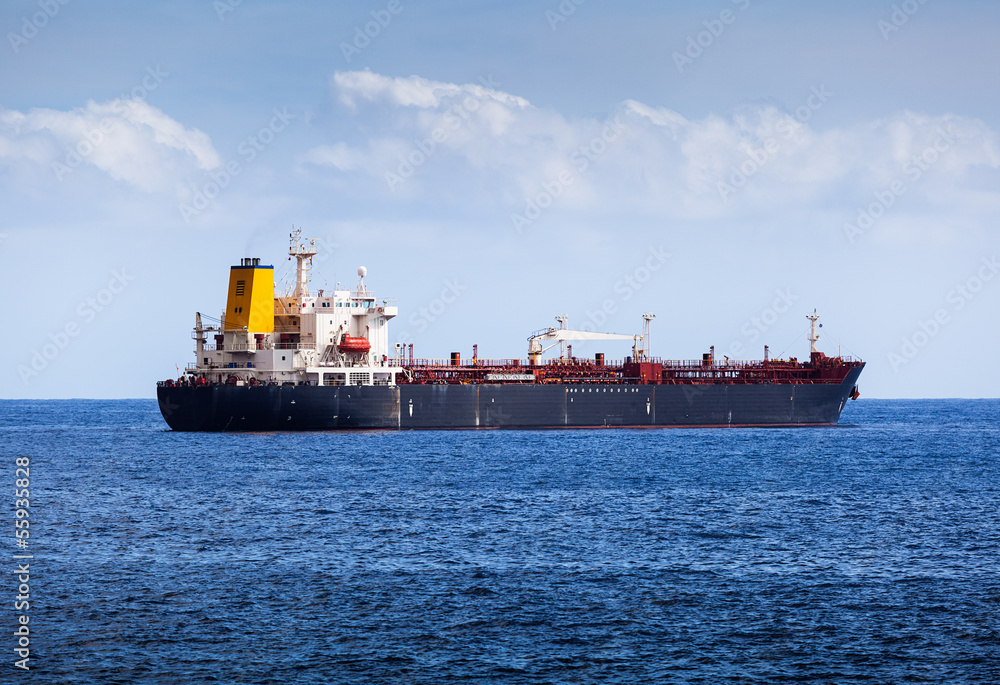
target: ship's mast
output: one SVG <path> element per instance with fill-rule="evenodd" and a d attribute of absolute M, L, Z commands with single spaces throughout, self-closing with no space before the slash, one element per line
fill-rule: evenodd
<path fill-rule="evenodd" d="M 651 351 L 651 321 L 655 318 L 655 314 L 648 312 L 642 314 L 643 324 L 643 337 L 644 357 L 649 360 Z"/>
<path fill-rule="evenodd" d="M 204 347 L 207 340 L 204 329 L 202 319 L 200 312 L 196 312 L 195 329 L 194 328 L 195 333 L 194 337 L 196 342 L 196 360 L 200 361 L 204 355 Z"/>
<path fill-rule="evenodd" d="M 811 355 L 816 354 L 818 351 L 815 343 L 820 339 L 820 337 L 817 331 L 817 322 L 819 318 L 815 308 L 814 312 L 806 317 L 811 323 L 811 329 L 809 339 L 811 345 L 810 350 Z"/>
<path fill-rule="evenodd" d="M 310 240 L 307 246 L 301 235 L 301 229 L 296 229 L 290 236 L 290 243 L 289 254 L 297 258 L 296 281 L 293 297 L 300 298 L 309 296 L 307 284 L 309 271 L 311 267 L 311 259 L 317 252 L 315 248 L 315 240 Z"/>
<path fill-rule="evenodd" d="M 555 317 L 556 321 L 560 324 L 560 330 L 566 330 L 567 328 L 568 316 L 565 314 L 560 314 Z M 564 340 L 560 340 L 560 360 L 565 359 L 565 344 L 566 344 Z"/>

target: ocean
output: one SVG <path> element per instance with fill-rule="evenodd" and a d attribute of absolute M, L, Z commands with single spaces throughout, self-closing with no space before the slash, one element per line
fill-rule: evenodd
<path fill-rule="evenodd" d="M 0 401 L 0 441 L 6 534 L 0 650 L 4 683 L 785 683 L 1000 683 L 1000 400 L 861 401 L 848 404 L 839 426 L 826 428 L 371 432 L 343 433 L 189 434 L 169 432 L 153 400 Z M 30 465 L 29 538 L 15 539 L 16 460 Z M 29 672 L 16 666 L 20 616 L 29 619 Z M 16 610 L 19 564 L 30 563 L 30 607 Z"/>

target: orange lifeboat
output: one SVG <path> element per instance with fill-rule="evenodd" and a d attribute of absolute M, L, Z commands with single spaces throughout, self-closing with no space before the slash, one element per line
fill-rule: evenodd
<path fill-rule="evenodd" d="M 370 350 L 370 342 L 365 338 L 357 337 L 353 337 L 345 335 L 338 345 L 338 349 L 343 353 L 367 354 Z"/>

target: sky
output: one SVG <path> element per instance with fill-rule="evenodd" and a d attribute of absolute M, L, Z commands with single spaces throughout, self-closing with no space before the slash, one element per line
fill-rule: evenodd
<path fill-rule="evenodd" d="M 667 359 L 697 359 L 713 345 L 721 358 L 808 357 L 807 315 L 816 309 L 822 321 L 820 350 L 866 360 L 859 387 L 866 398 L 997 397 L 1000 284 L 1000 4 L 982 0 L 829 3 L 751 0 L 686 2 L 381 0 L 366 2 L 227 0 L 86 3 L 79 0 L 9 0 L 0 7 L 0 293 L 5 334 L 0 337 L 0 398 L 153 398 L 156 384 L 192 361 L 194 312 L 218 316 L 225 304 L 229 267 L 250 256 L 274 265 L 279 284 L 289 283 L 288 236 L 293 227 L 317 240 L 312 289 L 355 286 L 357 266 L 367 266 L 367 287 L 400 307 L 389 334 L 422 358 L 446 358 L 451 351 L 488 358 L 526 357 L 528 336 L 566 314 L 570 328 L 630 334 L 641 332 L 643 313 L 653 312 L 651 353 Z M 630 342 L 578 343 L 575 355 L 629 355 Z"/>

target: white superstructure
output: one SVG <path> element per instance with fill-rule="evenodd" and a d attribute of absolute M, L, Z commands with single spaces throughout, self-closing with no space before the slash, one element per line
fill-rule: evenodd
<path fill-rule="evenodd" d="M 203 326 L 201 313 L 197 315 L 193 337 L 197 344 L 197 361 L 186 368 L 187 373 L 208 382 L 240 384 L 262 383 L 324 385 L 394 385 L 403 370 L 394 350 L 389 344 L 388 321 L 399 313 L 394 300 L 377 298 L 365 285 L 366 268 L 360 266 L 358 283 L 353 290 L 335 289 L 331 293 L 319 289 L 314 296 L 308 290 L 308 271 L 316 251 L 312 242 L 305 244 L 299 230 L 291 234 L 290 255 L 297 260 L 295 287 L 290 295 L 275 296 L 273 288 L 273 267 L 260 265 L 258 259 L 243 259 L 241 265 L 232 267 L 227 308 L 217 326 Z"/>

